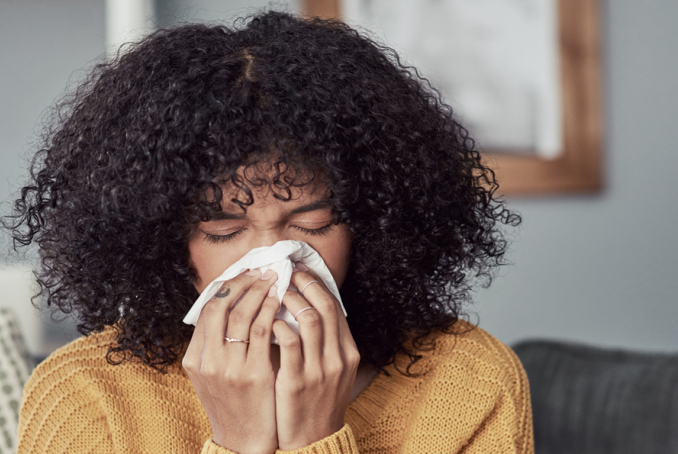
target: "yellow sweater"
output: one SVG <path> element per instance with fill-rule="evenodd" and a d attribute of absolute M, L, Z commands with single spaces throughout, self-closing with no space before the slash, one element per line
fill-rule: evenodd
<path fill-rule="evenodd" d="M 311 445 L 293 452 L 300 454 L 369 453 L 533 453 L 532 424 L 528 384 L 525 373 L 516 356 L 510 349 L 479 328 L 463 334 L 437 336 L 435 350 L 428 352 L 413 370 L 421 375 L 414 377 L 403 376 L 392 366 L 386 367 L 390 375 L 379 374 L 348 408 L 344 429 Z M 201 404 L 180 363 L 170 367 L 168 374 L 161 374 L 140 363 L 108 364 L 105 358 L 107 347 L 115 337 L 111 329 L 102 333 L 79 339 L 58 350 L 36 368 L 25 387 L 20 419 L 18 453 L 198 453 L 223 454 L 232 452 L 211 442 L 211 427 Z M 396 363 L 403 366 L 409 362 L 400 356 Z M 460 322 L 462 328 L 469 326 Z"/>

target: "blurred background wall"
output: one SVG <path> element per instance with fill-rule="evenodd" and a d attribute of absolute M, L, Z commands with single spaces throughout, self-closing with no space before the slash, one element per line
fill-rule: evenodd
<path fill-rule="evenodd" d="M 522 214 L 524 223 L 516 232 L 510 256 L 513 265 L 502 270 L 490 289 L 478 291 L 476 304 L 468 308 L 471 319 L 506 343 L 536 337 L 568 339 L 587 343 L 647 350 L 678 350 L 678 196 L 675 185 L 678 162 L 678 60 L 678 3 L 673 0 L 602 0 L 601 19 L 605 124 L 605 190 L 596 194 L 509 199 L 511 206 Z M 84 76 L 81 70 L 105 52 L 105 7 L 104 0 L 0 0 L 0 200 L 4 201 L 4 213 L 26 174 L 26 160 L 31 155 L 40 117 L 69 84 Z M 21 311 L 22 323 L 36 340 L 29 342 L 34 354 L 43 355 L 71 336 L 69 328 L 37 320 L 25 296 L 30 294 L 30 279 L 25 278 L 30 259 L 3 254 L 4 270 L 10 274 L 0 292 L 0 303 Z M 264 0 L 157 0 L 156 23 L 164 27 L 180 21 L 226 19 L 268 5 Z M 300 9 L 300 0 L 275 2 L 274 6 L 294 12 Z"/>

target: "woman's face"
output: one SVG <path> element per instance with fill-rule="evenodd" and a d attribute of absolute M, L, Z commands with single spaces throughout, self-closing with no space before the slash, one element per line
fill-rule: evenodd
<path fill-rule="evenodd" d="M 234 190 L 224 186 L 224 195 L 222 205 L 222 212 L 216 212 L 210 221 L 200 223 L 189 239 L 188 246 L 191 261 L 197 273 L 196 288 L 200 293 L 216 278 L 253 248 L 272 245 L 281 240 L 294 240 L 306 242 L 320 254 L 335 279 L 337 286 L 341 287 L 348 269 L 351 245 L 351 237 L 347 224 L 333 224 L 331 205 L 327 197 L 327 187 L 317 184 L 292 188 L 292 198 L 288 201 L 282 201 L 276 198 L 267 186 L 252 188 L 254 202 L 245 212 L 231 200 L 236 194 Z"/>

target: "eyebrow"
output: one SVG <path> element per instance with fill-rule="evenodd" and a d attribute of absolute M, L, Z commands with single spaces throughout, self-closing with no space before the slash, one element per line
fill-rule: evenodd
<path fill-rule="evenodd" d="M 291 214 L 303 213 L 332 207 L 332 202 L 328 199 L 322 199 L 317 201 L 310 204 L 293 209 L 290 213 Z"/>
<path fill-rule="evenodd" d="M 291 214 L 295 214 L 309 212 L 328 208 L 332 206 L 332 202 L 328 199 L 322 199 L 310 204 L 295 208 L 288 213 Z M 246 213 L 231 213 L 220 211 L 216 211 L 210 214 L 210 221 L 225 220 L 240 220 L 246 218 Z"/>

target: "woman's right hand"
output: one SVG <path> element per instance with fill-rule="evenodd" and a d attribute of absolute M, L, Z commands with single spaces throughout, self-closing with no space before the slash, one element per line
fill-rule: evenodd
<path fill-rule="evenodd" d="M 278 447 L 274 391 L 275 376 L 270 358 L 270 346 L 272 327 L 279 304 L 273 285 L 277 278 L 275 273 L 269 270 L 262 277 L 257 270 L 240 275 L 223 284 L 221 288 L 202 310 L 182 364 L 187 373 L 206 412 L 212 427 L 214 443 L 241 454 L 273 453 Z M 238 342 L 226 342 L 225 337 L 249 341 L 249 344 Z M 244 295 L 237 307 L 232 307 Z"/>

